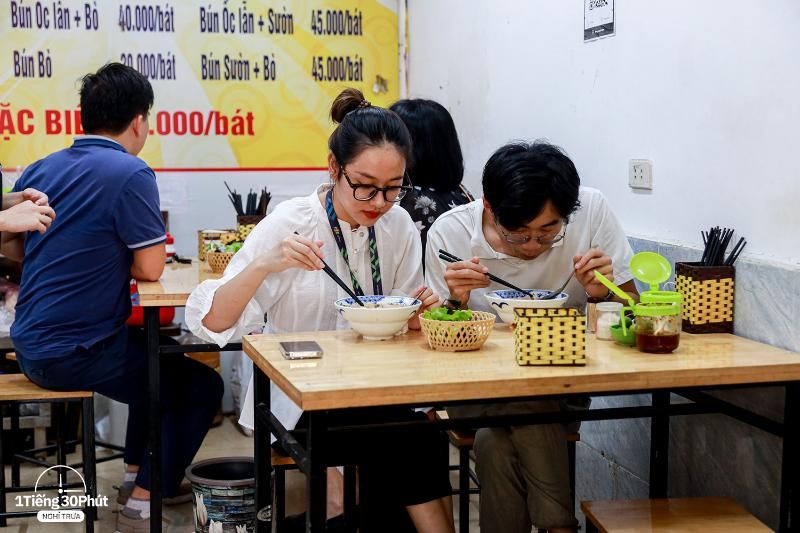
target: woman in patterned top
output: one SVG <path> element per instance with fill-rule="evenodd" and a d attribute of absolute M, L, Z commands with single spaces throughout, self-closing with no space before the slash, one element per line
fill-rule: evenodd
<path fill-rule="evenodd" d="M 401 206 L 408 211 L 421 234 L 423 253 L 425 249 L 428 228 L 441 214 L 459 205 L 466 204 L 474 199 L 462 184 L 464 168 L 462 154 L 454 122 L 449 112 L 440 104 L 432 100 L 420 99 L 403 99 L 394 104 L 389 108 L 399 115 L 411 133 L 413 144 L 413 158 L 408 172 L 414 187 L 413 191 L 402 199 Z"/>

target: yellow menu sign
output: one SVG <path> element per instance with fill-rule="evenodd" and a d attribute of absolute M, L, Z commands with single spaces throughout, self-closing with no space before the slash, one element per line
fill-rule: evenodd
<path fill-rule="evenodd" d="M 387 106 L 398 98 L 398 68 L 397 13 L 382 0 L 275 1 L 243 0 L 102 1 L 92 0 L 6 0 L 0 10 L 0 31 L 4 45 L 0 55 L 0 160 L 6 168 L 26 165 L 69 144 L 81 132 L 78 90 L 82 76 L 113 60 L 135 67 L 152 82 L 156 102 L 150 118 L 151 135 L 141 155 L 153 168 L 165 170 L 259 170 L 312 169 L 326 167 L 326 143 L 333 126 L 328 115 L 332 100 L 345 87 L 358 87 L 373 104 Z"/>

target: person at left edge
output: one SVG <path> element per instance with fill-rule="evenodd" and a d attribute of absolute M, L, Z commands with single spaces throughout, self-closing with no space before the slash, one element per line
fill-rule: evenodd
<path fill-rule="evenodd" d="M 15 192 L 33 187 L 46 193 L 58 216 L 44 234 L 30 233 L 24 238 L 4 239 L 4 253 L 24 258 L 20 295 L 11 332 L 21 369 L 35 384 L 55 390 L 92 390 L 130 406 L 125 445 L 126 471 L 123 486 L 125 506 L 117 516 L 117 530 L 123 533 L 149 531 L 150 468 L 147 458 L 148 382 L 146 349 L 143 335 L 124 324 L 131 311 L 129 280 L 158 281 L 165 264 L 165 228 L 161 216 L 155 174 L 138 156 L 149 133 L 148 117 L 154 98 L 150 83 L 138 71 L 118 63 L 110 63 L 83 78 L 80 93 L 82 126 L 87 135 L 75 139 L 73 145 L 30 165 L 15 185 Z M 161 393 L 163 438 L 162 491 L 166 497 L 176 495 L 185 470 L 200 447 L 219 405 L 224 385 L 218 374 L 204 365 L 178 354 L 161 358 Z"/>

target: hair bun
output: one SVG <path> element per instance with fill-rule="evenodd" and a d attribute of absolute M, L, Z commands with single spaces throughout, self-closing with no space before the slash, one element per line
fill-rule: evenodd
<path fill-rule="evenodd" d="M 352 111 L 364 107 L 370 107 L 371 105 L 364 97 L 363 93 L 359 90 L 354 88 L 347 88 L 338 95 L 331 106 L 330 116 L 335 123 L 342 123 L 346 115 Z"/>

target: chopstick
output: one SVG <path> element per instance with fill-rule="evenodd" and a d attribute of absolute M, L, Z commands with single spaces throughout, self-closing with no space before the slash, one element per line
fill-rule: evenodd
<path fill-rule="evenodd" d="M 724 265 L 728 266 L 732 266 L 737 259 L 742 250 L 747 242 L 742 236 L 735 246 L 726 260 Z"/>
<path fill-rule="evenodd" d="M 518 287 L 490 273 L 485 274 L 492 280 L 500 284 L 523 293 L 533 299 L 537 299 L 536 295 L 530 291 Z M 439 258 L 447 262 L 453 263 L 463 261 L 463 260 L 439 248 Z"/>
<path fill-rule="evenodd" d="M 223 182 L 226 188 L 229 192 L 229 198 L 235 209 L 238 216 L 240 216 L 245 214 L 242 208 L 241 196 L 230 188 L 224 180 Z"/>
<path fill-rule="evenodd" d="M 361 306 L 364 307 L 365 305 L 360 299 L 350 288 L 329 266 L 320 256 L 319 258 L 324 266 L 323 271 L 327 274 L 351 297 Z M 296 230 L 295 233 L 296 235 L 300 235 Z"/>

